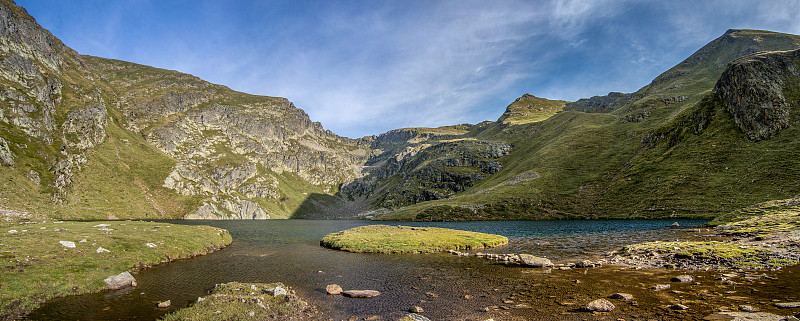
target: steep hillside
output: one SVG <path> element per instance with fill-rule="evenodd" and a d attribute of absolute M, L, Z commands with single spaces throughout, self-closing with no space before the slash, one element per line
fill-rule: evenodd
<path fill-rule="evenodd" d="M 334 193 L 341 184 L 361 176 L 361 166 L 371 154 L 368 141 L 346 139 L 325 130 L 285 98 L 255 96 L 233 91 L 223 86 L 211 84 L 191 75 L 114 60 L 78 55 L 41 27 L 22 8 L 4 0 L 0 5 L 0 42 L 2 101 L 0 112 L 0 171 L 4 184 L 0 198 L 2 206 L 46 213 L 54 217 L 83 218 L 285 218 L 294 214 L 310 193 Z"/>
<path fill-rule="evenodd" d="M 434 220 L 447 219 L 490 219 L 604 217 L 710 217 L 766 200 L 791 197 L 799 193 L 800 151 L 797 141 L 796 101 L 786 98 L 796 94 L 798 75 L 791 62 L 792 53 L 769 53 L 776 50 L 790 50 L 800 47 L 800 37 L 764 31 L 730 30 L 634 94 L 613 93 L 565 104 L 564 110 L 540 122 L 517 124 L 499 121 L 472 132 L 474 139 L 501 141 L 514 147 L 507 156 L 497 160 L 505 165 L 500 171 L 478 182 L 470 189 L 445 199 L 392 209 L 381 218 Z M 736 59 L 757 52 L 762 54 Z M 780 129 L 779 133 L 766 135 Z"/>

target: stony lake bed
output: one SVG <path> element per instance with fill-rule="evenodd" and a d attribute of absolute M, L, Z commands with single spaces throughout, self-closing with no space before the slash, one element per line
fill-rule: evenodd
<path fill-rule="evenodd" d="M 59 298 L 50 301 L 27 317 L 36 320 L 69 319 L 156 319 L 190 305 L 213 290 L 216 284 L 232 282 L 264 283 L 283 282 L 316 311 L 306 316 L 310 319 L 332 320 L 397 320 L 418 307 L 423 315 L 433 320 L 561 320 L 584 319 L 630 320 L 703 319 L 717 312 L 735 312 L 748 305 L 755 311 L 784 316 L 800 314 L 798 308 L 779 308 L 774 304 L 800 301 L 796 289 L 800 284 L 800 270 L 795 265 L 778 269 L 741 272 L 710 270 L 689 270 L 601 265 L 572 265 L 584 261 L 609 261 L 615 256 L 608 254 L 628 244 L 658 241 L 693 240 L 709 241 L 719 237 L 707 229 L 669 229 L 670 221 L 636 221 L 628 220 L 471 222 L 398 224 L 425 226 L 435 225 L 483 232 L 490 230 L 509 235 L 509 244 L 496 248 L 464 252 L 489 254 L 528 253 L 550 258 L 556 267 L 532 268 L 472 255 L 465 256 L 448 253 L 410 254 L 383 254 L 351 253 L 323 248 L 318 244 L 321 237 L 327 234 L 370 223 L 362 221 L 314 221 L 291 220 L 258 222 L 224 221 L 183 222 L 208 225 L 229 230 L 235 242 L 215 253 L 145 269 L 136 274 L 139 285 L 135 288 Z M 380 291 L 381 295 L 368 300 L 327 295 L 325 287 L 337 283 L 345 289 L 367 289 Z M 583 308 L 596 299 L 606 299 L 616 307 L 612 312 L 587 312 Z M 632 301 L 609 298 L 617 292 L 633 295 Z M 673 277 L 690 274 L 693 282 L 673 282 Z M 680 221 L 683 226 L 699 225 L 704 221 Z M 171 307 L 159 308 L 156 304 L 171 299 Z M 657 290 L 655 285 L 669 285 L 668 289 Z"/>

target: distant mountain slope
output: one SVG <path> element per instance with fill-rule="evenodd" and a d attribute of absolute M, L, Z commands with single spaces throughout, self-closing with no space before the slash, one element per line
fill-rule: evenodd
<path fill-rule="evenodd" d="M 284 98 L 256 96 L 233 91 L 223 86 L 211 84 L 191 75 L 114 60 L 78 55 L 41 27 L 22 8 L 4 0 L 0 5 L 0 53 L 3 67 L 0 76 L 2 101 L 0 131 L 0 175 L 5 183 L 1 197 L 7 206 L 42 211 L 57 217 L 74 218 L 138 217 L 175 218 L 283 218 L 292 216 L 310 193 L 334 192 L 340 184 L 360 176 L 361 166 L 371 154 L 368 142 L 340 137 L 310 121 L 307 115 Z"/>

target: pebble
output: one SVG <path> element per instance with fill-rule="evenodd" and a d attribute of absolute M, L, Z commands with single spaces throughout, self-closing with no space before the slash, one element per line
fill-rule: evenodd
<path fill-rule="evenodd" d="M 409 312 L 416 313 L 423 313 L 424 311 L 423 307 L 415 306 L 410 309 L 409 308 Z"/>
<path fill-rule="evenodd" d="M 101 253 L 110 252 L 110 251 L 101 247 L 99 247 L 96 249 L 96 253 Z"/>
<path fill-rule="evenodd" d="M 16 230 L 12 230 L 14 229 L 10 230 L 9 229 L 8 233 L 15 234 L 19 232 Z"/>
<path fill-rule="evenodd" d="M 651 288 L 655 290 L 657 291 L 660 290 L 665 290 L 670 288 L 671 286 L 668 284 L 657 284 Z"/>
<path fill-rule="evenodd" d="M 747 305 L 740 305 L 739 308 L 739 310 L 746 312 L 754 312 L 755 310 L 755 308 L 751 306 Z"/>
<path fill-rule="evenodd" d="M 144 245 L 150 248 L 154 248 L 158 246 L 157 245 L 153 243 L 147 243 Z"/>
<path fill-rule="evenodd" d="M 171 300 L 166 300 L 168 301 L 158 302 L 158 307 L 161 308 L 166 308 L 170 306 L 171 304 Z"/>

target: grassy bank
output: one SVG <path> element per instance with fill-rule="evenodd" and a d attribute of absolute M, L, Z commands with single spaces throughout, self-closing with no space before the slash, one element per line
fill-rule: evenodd
<path fill-rule="evenodd" d="M 164 316 L 161 320 L 239 320 L 243 319 L 264 320 L 270 319 L 289 320 L 306 320 L 315 314 L 315 310 L 299 298 L 295 293 L 279 283 L 264 284 L 260 283 L 246 283 L 233 282 L 224 284 L 218 284 L 208 296 L 203 297 L 191 306 L 174 312 Z M 286 290 L 286 294 L 282 294 L 278 288 Z"/>
<path fill-rule="evenodd" d="M 160 223 L 129 221 L 72 222 L 33 222 L 24 224 L 4 225 L 0 231 L 0 307 L 0 318 L 7 319 L 22 316 L 38 307 L 40 303 L 55 297 L 99 291 L 105 287 L 104 279 L 112 275 L 182 258 L 205 254 L 230 244 L 231 238 L 227 231 L 207 226 L 189 226 Z"/>
<path fill-rule="evenodd" d="M 425 253 L 452 250 L 465 250 L 499 246 L 507 244 L 508 240 L 505 236 L 432 227 L 419 227 L 376 225 L 358 227 L 343 231 L 329 234 L 322 239 L 321 245 L 330 248 L 359 253 Z"/>

